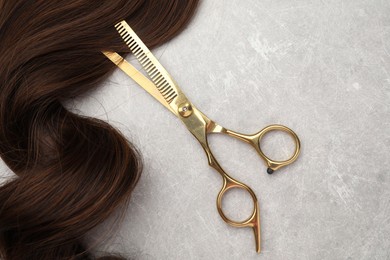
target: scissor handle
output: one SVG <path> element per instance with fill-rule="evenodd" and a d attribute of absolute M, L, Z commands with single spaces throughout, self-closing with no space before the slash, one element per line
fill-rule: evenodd
<path fill-rule="evenodd" d="M 230 225 L 236 227 L 251 227 L 254 231 L 256 246 L 256 251 L 259 253 L 261 249 L 260 242 L 261 241 L 260 236 L 260 223 L 258 202 L 256 196 L 252 190 L 246 185 L 240 182 L 225 174 L 223 177 L 223 184 L 222 188 L 219 193 L 217 199 L 217 208 L 220 215 L 223 220 Z M 229 219 L 224 213 L 222 207 L 222 199 L 225 194 L 228 190 L 232 189 L 237 188 L 246 190 L 251 196 L 254 204 L 253 211 L 251 215 L 247 219 L 243 221 L 237 221 Z"/>
<path fill-rule="evenodd" d="M 241 134 L 230 130 L 225 129 L 225 131 L 222 131 L 233 137 L 237 138 L 246 142 L 252 145 L 256 150 L 260 156 L 266 163 L 268 167 L 267 171 L 270 175 L 276 170 L 284 166 L 288 165 L 292 163 L 297 159 L 300 152 L 301 146 L 300 141 L 298 137 L 295 132 L 286 126 L 274 124 L 275 125 L 270 125 L 264 128 L 256 134 L 250 135 Z M 265 134 L 272 131 L 282 131 L 288 133 L 293 139 L 295 143 L 295 150 L 293 154 L 289 159 L 281 161 L 274 160 L 265 155 L 261 148 L 260 143 Z"/>

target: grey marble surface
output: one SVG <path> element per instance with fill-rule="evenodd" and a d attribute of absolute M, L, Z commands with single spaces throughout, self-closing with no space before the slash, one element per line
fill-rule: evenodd
<path fill-rule="evenodd" d="M 241 132 L 252 133 L 272 123 L 284 124 L 295 130 L 302 142 L 302 152 L 297 162 L 271 175 L 266 175 L 266 167 L 249 146 L 227 137 L 214 136 L 210 139 L 212 147 L 225 169 L 233 176 L 251 187 L 259 198 L 262 229 L 262 254 L 256 254 L 252 230 L 233 228 L 224 223 L 216 210 L 215 199 L 222 184 L 220 176 L 209 167 L 201 147 L 176 118 L 120 71 L 116 71 L 103 87 L 71 103 L 72 108 L 84 114 L 104 119 L 117 127 L 141 150 L 146 168 L 128 206 L 124 221 L 108 240 L 100 245 L 99 250 L 117 252 L 134 259 L 390 259 L 390 2 L 386 0 L 334 0 L 324 1 L 292 0 L 238 1 L 204 0 L 190 26 L 175 39 L 155 50 L 155 54 L 180 85 L 189 98 L 207 115 L 222 125 Z M 249 196 L 243 192 L 232 192 L 226 197 L 224 207 L 232 218 L 243 219 L 251 212 L 252 203 Z M 292 150 L 291 140 L 280 134 L 270 134 L 263 143 L 265 151 L 277 158 L 285 158 Z M 108 222 L 91 233 L 91 239 L 98 240 L 112 229 Z"/>

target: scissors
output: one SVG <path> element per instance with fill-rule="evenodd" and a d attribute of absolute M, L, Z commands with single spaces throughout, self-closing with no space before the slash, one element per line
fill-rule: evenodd
<path fill-rule="evenodd" d="M 255 237 L 256 250 L 259 254 L 261 250 L 260 227 L 260 217 L 258 201 L 256 195 L 250 187 L 227 174 L 223 169 L 214 156 L 208 144 L 207 136 L 210 134 L 225 134 L 245 142 L 253 147 L 266 164 L 268 173 L 270 174 L 282 167 L 293 163 L 297 158 L 300 152 L 300 141 L 297 135 L 290 129 L 282 125 L 270 125 L 255 134 L 244 134 L 233 131 L 221 126 L 209 118 L 194 106 L 184 94 L 178 85 L 170 75 L 131 28 L 126 21 L 121 21 L 114 26 L 125 42 L 147 73 L 151 80 L 145 76 L 116 52 L 104 51 L 102 53 L 143 88 L 183 122 L 186 127 L 199 142 L 203 148 L 207 156 L 208 164 L 218 172 L 222 176 L 223 184 L 221 189 L 217 197 L 217 209 L 222 219 L 228 224 L 235 227 L 248 227 L 253 229 Z M 245 189 L 252 197 L 254 205 L 253 211 L 249 217 L 243 221 L 237 221 L 229 219 L 224 213 L 222 207 L 222 198 L 227 191 L 234 188 Z M 260 142 L 264 135 L 271 131 L 283 131 L 289 134 L 295 142 L 295 150 L 291 158 L 284 161 L 279 161 L 273 160 L 266 156 L 261 149 Z"/>

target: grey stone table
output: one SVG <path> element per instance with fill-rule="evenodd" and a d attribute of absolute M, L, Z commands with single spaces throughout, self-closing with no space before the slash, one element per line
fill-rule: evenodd
<path fill-rule="evenodd" d="M 69 104 L 71 108 L 83 114 L 104 119 L 120 129 L 142 152 L 145 165 L 145 170 L 128 206 L 124 221 L 98 249 L 117 253 L 136 259 L 390 259 L 390 2 L 386 0 L 275 1 L 267 0 L 226 1 L 204 0 L 188 29 L 173 40 L 153 51 L 199 109 L 222 125 L 241 132 L 252 133 L 271 123 L 285 124 L 295 130 L 302 142 L 302 154 L 294 164 L 268 176 L 264 164 L 250 147 L 227 137 L 213 135 L 210 139 L 211 145 L 226 170 L 233 176 L 250 186 L 258 196 L 261 213 L 262 235 L 262 254 L 256 254 L 252 230 L 229 227 L 218 215 L 215 200 L 221 185 L 221 177 L 209 167 L 201 147 L 176 118 L 118 69 L 103 87 Z M 232 218 L 243 219 L 251 212 L 252 203 L 249 196 L 243 192 L 230 192 L 224 201 L 224 208 Z M 283 134 L 269 134 L 263 144 L 267 153 L 279 159 L 288 156 L 292 148 L 291 140 Z M 99 241 L 112 229 L 108 222 L 91 233 L 91 240 Z"/>

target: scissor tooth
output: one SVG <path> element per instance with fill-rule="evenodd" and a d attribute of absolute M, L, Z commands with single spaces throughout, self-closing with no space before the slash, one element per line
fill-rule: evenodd
<path fill-rule="evenodd" d="M 160 78 L 162 76 L 160 72 L 158 71 L 156 75 L 153 76 L 153 80 L 156 84 L 157 82 Z"/>
<path fill-rule="evenodd" d="M 148 59 L 147 61 L 143 66 L 146 72 L 147 71 L 149 70 L 152 65 L 153 67 L 153 63 Z"/>
<path fill-rule="evenodd" d="M 142 48 L 139 46 L 137 46 L 139 47 L 135 49 L 134 52 L 139 53 L 139 52 L 143 52 Z"/>
<path fill-rule="evenodd" d="M 140 50 L 140 47 L 138 45 L 132 49 L 132 51 L 134 54 Z"/>
<path fill-rule="evenodd" d="M 133 49 L 136 45 L 137 47 L 137 43 L 133 38 L 128 45 L 130 49 Z"/>
<path fill-rule="evenodd" d="M 156 66 L 153 66 L 151 70 L 149 71 L 148 72 L 148 73 L 151 78 L 153 74 L 157 72 L 158 72 L 158 70 Z"/>
<path fill-rule="evenodd" d="M 157 67 L 155 65 L 151 71 L 149 71 L 149 73 L 150 75 L 156 72 L 157 71 L 158 71 Z"/>
<path fill-rule="evenodd" d="M 120 34 L 127 32 L 125 28 L 123 27 L 121 28 L 119 28 L 117 29 Z"/>
<path fill-rule="evenodd" d="M 167 100 L 173 98 L 177 96 L 176 92 L 173 91 L 171 94 L 166 96 L 166 98 Z"/>
<path fill-rule="evenodd" d="M 161 88 L 159 89 L 160 93 L 165 93 L 166 91 L 170 89 L 170 85 L 168 83 L 168 86 L 166 86 L 163 88 Z"/>
<path fill-rule="evenodd" d="M 156 68 L 154 64 L 153 63 L 152 61 L 152 65 L 147 71 L 147 72 L 150 76 L 150 72 L 155 70 Z"/>
<path fill-rule="evenodd" d="M 153 65 L 149 67 L 147 71 L 148 75 L 150 72 L 151 71 L 155 69 L 155 66 L 153 62 L 150 64 Z"/>
<path fill-rule="evenodd" d="M 141 45 L 139 45 L 141 51 L 144 52 L 144 51 Z"/>
<path fill-rule="evenodd" d="M 170 94 L 173 90 L 171 87 L 167 88 L 166 90 L 162 91 L 159 92 L 165 96 L 169 96 Z"/>
<path fill-rule="evenodd" d="M 162 78 L 157 81 L 156 81 L 155 85 L 156 85 L 158 89 L 162 89 L 161 88 L 166 81 L 164 77 L 162 77 Z"/>
<path fill-rule="evenodd" d="M 167 82 L 167 84 L 166 84 L 161 88 L 159 89 L 162 91 L 159 91 L 163 93 L 170 89 L 172 89 L 170 84 Z"/>
<path fill-rule="evenodd" d="M 147 57 L 145 53 L 143 51 L 142 55 L 141 55 L 139 60 L 142 65 L 144 64 L 144 63 L 147 59 Z"/>
<path fill-rule="evenodd" d="M 166 80 L 161 85 L 159 89 L 160 89 L 160 92 L 164 91 L 171 86 L 169 84 Z"/>
<path fill-rule="evenodd" d="M 175 91 L 171 86 L 169 92 L 166 93 L 165 96 L 168 97 L 171 95 L 173 94 L 171 93 L 175 93 Z"/>
<path fill-rule="evenodd" d="M 171 103 L 177 96 L 177 94 L 176 94 L 171 97 L 166 99 L 168 103 Z"/>
<path fill-rule="evenodd" d="M 159 80 L 160 78 L 161 76 L 162 78 L 162 75 L 159 71 L 158 73 L 155 77 L 155 81 Z"/>
<path fill-rule="evenodd" d="M 142 54 L 139 61 L 141 64 L 141 65 L 145 65 L 146 61 L 148 61 L 149 60 L 145 53 L 142 53 Z"/>
<path fill-rule="evenodd" d="M 124 39 L 125 42 L 128 46 L 130 41 L 131 41 L 131 37 Z"/>
<path fill-rule="evenodd" d="M 128 45 L 126 46 L 130 46 L 130 44 L 132 40 L 132 38 L 129 38 L 129 39 L 124 42 Z"/>
<path fill-rule="evenodd" d="M 132 45 L 131 43 L 131 47 L 130 45 L 129 47 L 134 54 L 135 49 L 139 48 L 138 47 L 137 43 L 135 41 Z"/>
<path fill-rule="evenodd" d="M 138 41 L 134 41 L 134 45 L 133 43 L 131 47 L 132 48 L 132 52 L 133 51 L 138 48 L 139 48 L 139 46 L 137 42 Z"/>
<path fill-rule="evenodd" d="M 172 99 L 167 100 L 167 104 L 168 102 L 170 104 L 174 99 L 175 98 L 177 97 L 175 96 L 171 98 Z"/>
<path fill-rule="evenodd" d="M 164 77 L 161 75 L 161 78 L 160 76 L 157 80 L 156 78 L 156 83 L 155 83 L 157 87 L 157 88 L 161 89 L 160 88 L 165 81 L 166 81 Z"/>
<path fill-rule="evenodd" d="M 149 59 L 144 66 L 145 71 L 148 71 L 153 65 L 153 61 L 152 63 Z"/>
<path fill-rule="evenodd" d="M 141 48 L 139 55 L 140 58 L 142 54 L 145 54 L 144 50 Z"/>
<path fill-rule="evenodd" d="M 135 53 L 134 53 L 137 58 L 139 57 L 139 55 L 143 53 L 142 49 L 137 50 Z"/>
<path fill-rule="evenodd" d="M 159 71 L 156 66 L 156 69 L 152 72 L 149 74 L 152 79 L 155 80 L 155 79 L 159 73 Z"/>
<path fill-rule="evenodd" d="M 131 43 L 131 39 L 129 39 L 126 43 L 129 48 L 130 48 Z"/>
<path fill-rule="evenodd" d="M 147 58 L 146 54 L 143 52 L 141 56 L 139 57 L 139 61 L 142 65 L 145 60 L 145 58 Z"/>
<path fill-rule="evenodd" d="M 168 81 L 165 79 L 165 81 L 161 88 L 162 89 L 163 89 L 170 85 Z"/>
<path fill-rule="evenodd" d="M 143 51 L 142 53 L 141 51 L 141 54 L 137 57 L 139 64 L 140 62 L 142 66 L 143 62 L 141 60 L 145 58 Z"/>
<path fill-rule="evenodd" d="M 130 38 L 132 37 L 128 34 L 126 34 L 123 38 L 123 39 L 126 43 L 129 39 Z"/>
<path fill-rule="evenodd" d="M 164 94 L 163 95 L 164 98 L 167 99 L 168 99 L 168 96 L 173 93 L 169 91 L 168 93 Z"/>

